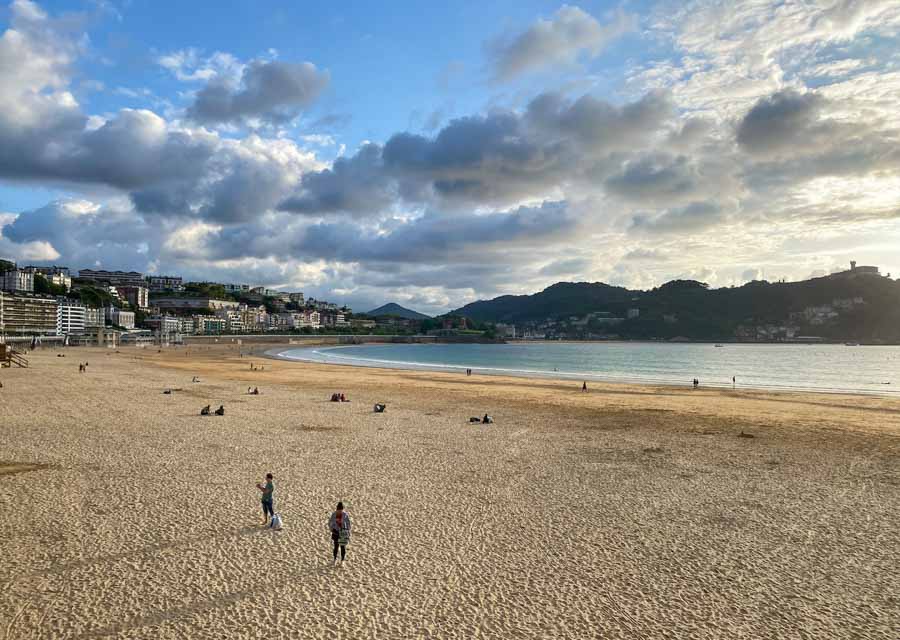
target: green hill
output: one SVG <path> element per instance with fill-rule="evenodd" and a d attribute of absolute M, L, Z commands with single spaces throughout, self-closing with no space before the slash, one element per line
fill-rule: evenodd
<path fill-rule="evenodd" d="M 817 336 L 828 339 L 900 342 L 900 281 L 876 275 L 845 272 L 825 277 L 797 282 L 778 282 L 754 281 L 739 287 L 709 289 L 706 284 L 694 281 L 673 281 L 651 290 L 630 290 L 601 283 L 557 283 L 534 295 L 505 296 L 469 304 L 452 312 L 482 322 L 524 325 L 565 324 L 572 318 L 583 318 L 589 314 L 625 319 L 612 329 L 601 320 L 590 320 L 592 329 L 630 338 L 669 339 L 679 336 L 698 340 L 776 338 L 792 335 Z"/>

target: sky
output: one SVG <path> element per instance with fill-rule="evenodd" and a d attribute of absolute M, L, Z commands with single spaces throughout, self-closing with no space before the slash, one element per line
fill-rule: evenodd
<path fill-rule="evenodd" d="M 596 1 L 565 4 L 524 0 L 486 2 L 189 2 L 98 0 L 42 2 L 16 0 L 0 6 L 0 257 L 28 264 L 128 270 L 297 291 L 364 310 L 392 301 L 432 315 L 497 295 L 534 293 L 558 281 L 596 281 L 646 289 L 676 278 L 693 278 L 721 288 L 761 279 L 799 280 L 848 268 L 851 259 L 900 276 L 900 4 L 892 0 Z"/>

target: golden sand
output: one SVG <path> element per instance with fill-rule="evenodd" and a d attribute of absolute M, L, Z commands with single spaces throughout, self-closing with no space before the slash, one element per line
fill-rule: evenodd
<path fill-rule="evenodd" d="M 163 350 L 69 349 L 65 359 L 43 351 L 29 356 L 32 368 L 0 371 L 0 638 L 761 638 L 895 638 L 900 620 L 900 400 L 862 397 L 599 385 L 582 395 L 579 383 L 367 369 L 272 361 L 218 346 Z M 327 518 L 339 498 L 347 504 L 355 526 L 345 566 L 332 567 Z M 268 470 L 276 474 L 276 508 L 284 517 L 284 531 L 264 530 L 256 485 Z M 225 405 L 225 417 L 199 417 L 205 404 Z M 492 414 L 494 425 L 468 424 L 469 416 Z M 331 392 L 346 392 L 352 403 L 328 403 Z M 387 402 L 387 413 L 373 414 L 374 402 Z M 247 395 L 247 386 L 259 386 L 262 396 Z"/>

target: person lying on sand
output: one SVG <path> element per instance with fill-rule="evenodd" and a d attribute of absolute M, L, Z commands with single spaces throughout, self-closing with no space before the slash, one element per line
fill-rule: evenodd
<path fill-rule="evenodd" d="M 211 409 L 210 405 L 207 405 L 201 409 L 200 415 L 202 416 L 206 416 L 210 415 L 211 411 Z"/>
<path fill-rule="evenodd" d="M 219 416 L 223 416 L 225 412 L 224 407 L 225 406 L 221 405 L 220 406 L 214 413 Z"/>
<path fill-rule="evenodd" d="M 269 517 L 274 517 L 274 490 L 275 490 L 272 473 L 267 473 L 264 484 L 260 483 L 255 486 L 262 492 L 261 500 L 264 516 L 264 525 L 269 522 Z"/>
<path fill-rule="evenodd" d="M 470 417 L 469 420 L 470 423 L 481 423 L 481 418 L 477 417 Z"/>
<path fill-rule="evenodd" d="M 333 564 L 337 565 L 337 559 L 338 549 L 340 549 L 342 565 L 346 556 L 346 547 L 349 541 L 351 530 L 351 522 L 349 514 L 344 511 L 343 502 L 338 502 L 336 508 L 329 520 L 329 527 L 333 544 Z"/>

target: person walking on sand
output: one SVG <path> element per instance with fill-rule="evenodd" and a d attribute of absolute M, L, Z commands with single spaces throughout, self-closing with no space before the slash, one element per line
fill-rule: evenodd
<path fill-rule="evenodd" d="M 274 516 L 274 492 L 275 488 L 272 473 L 267 473 L 265 485 L 261 483 L 256 485 L 258 489 L 262 492 L 261 501 L 264 514 L 264 525 L 268 524 L 270 517 Z"/>
<path fill-rule="evenodd" d="M 336 509 L 332 514 L 329 521 L 329 527 L 333 544 L 333 564 L 337 565 L 337 559 L 338 551 L 340 548 L 341 560 L 342 565 L 346 556 L 346 546 L 349 541 L 351 530 L 351 522 L 349 514 L 344 511 L 344 507 L 342 502 L 338 502 Z"/>
<path fill-rule="evenodd" d="M 583 381 L 582 392 L 587 392 L 588 390 L 587 386 L 586 381 Z"/>

